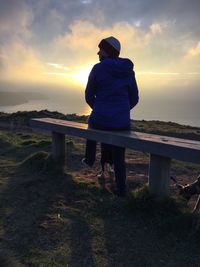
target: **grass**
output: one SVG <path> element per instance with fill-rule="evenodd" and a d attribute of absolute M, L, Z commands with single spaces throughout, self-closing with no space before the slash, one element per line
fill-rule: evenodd
<path fill-rule="evenodd" d="M 193 217 L 189 211 L 186 206 L 186 202 L 182 199 L 174 198 L 168 198 L 161 201 L 157 201 L 151 194 L 150 196 L 147 186 L 145 186 L 133 192 L 130 201 L 130 208 L 133 214 L 138 214 L 142 217 L 149 221 L 149 224 L 156 225 L 159 230 L 160 230 L 160 234 L 164 235 L 164 236 L 170 233 L 176 236 L 182 236 L 182 232 L 187 232 L 190 225 L 191 225 Z M 166 218 L 163 220 L 164 216 Z"/>
<path fill-rule="evenodd" d="M 106 188 L 100 187 L 95 178 L 95 172 L 81 170 L 78 164 L 83 152 L 84 142 L 77 138 L 66 139 L 71 148 L 70 167 L 68 163 L 63 171 L 57 165 L 53 164 L 49 137 L 37 134 L 21 132 L 0 131 L 0 137 L 0 254 L 0 266 L 59 266 L 110 266 L 159 266 L 199 266 L 200 258 L 199 252 L 200 240 L 200 231 L 194 232 L 193 227 L 196 217 L 192 214 L 185 201 L 176 195 L 161 202 L 156 201 L 149 193 L 147 188 L 144 184 L 134 183 L 134 188 L 126 199 L 117 198 Z M 127 158 L 132 158 L 136 161 L 128 164 L 130 169 L 142 173 L 146 167 L 147 156 L 140 153 L 128 151 Z M 174 161 L 172 166 L 174 174 L 181 175 L 198 173 L 198 166 Z M 138 177 L 133 173 L 133 181 Z"/>
<path fill-rule="evenodd" d="M 138 121 L 137 120 L 132 122 L 132 129 L 135 131 L 156 134 L 181 138 L 188 139 L 196 140 L 200 140 L 200 128 L 198 127 L 187 126 L 172 122 L 154 121 L 144 121 L 146 120 Z"/>

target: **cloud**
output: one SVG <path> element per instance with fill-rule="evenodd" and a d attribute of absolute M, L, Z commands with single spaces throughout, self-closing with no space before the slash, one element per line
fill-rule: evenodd
<path fill-rule="evenodd" d="M 116 23 L 110 26 L 98 26 L 88 21 L 82 21 L 78 20 L 80 21 L 76 21 L 69 26 L 70 31 L 56 38 L 52 46 L 52 54 L 54 53 L 54 61 L 56 61 L 56 58 L 66 58 L 65 62 L 66 62 L 70 65 L 75 65 L 73 64 L 81 65 L 85 62 L 93 62 L 97 61 L 98 43 L 104 38 L 112 35 L 119 39 L 122 45 L 122 55 L 132 57 L 136 54 L 148 48 L 147 46 L 151 44 L 159 35 L 163 34 L 164 30 L 167 27 L 159 23 L 150 25 L 148 32 L 144 31 L 136 26 L 132 24 L 132 25 L 126 22 L 122 22 Z"/>
<path fill-rule="evenodd" d="M 189 48 L 188 55 L 188 56 L 193 57 L 199 57 L 200 55 L 200 40 L 196 45 L 196 46 L 190 49 Z"/>
<path fill-rule="evenodd" d="M 163 32 L 163 28 L 164 28 L 161 24 L 157 23 L 155 23 L 151 25 L 150 28 L 153 35 L 156 35 L 157 33 L 161 34 Z"/>
<path fill-rule="evenodd" d="M 69 67 L 64 66 L 56 63 L 47 63 L 47 65 L 52 67 L 56 69 L 62 70 L 66 70 L 64 71 L 69 70 Z"/>
<path fill-rule="evenodd" d="M 98 44 L 101 39 L 112 35 L 119 39 L 122 45 L 121 57 L 128 57 L 133 60 L 134 60 L 137 72 L 140 72 L 141 79 L 143 78 L 141 73 L 146 73 L 145 76 L 149 75 L 153 80 L 157 75 L 161 79 L 174 79 L 176 75 L 177 79 L 186 79 L 187 75 L 184 78 L 184 73 L 192 72 L 196 72 L 196 63 L 193 62 L 189 64 L 184 60 L 185 50 L 188 45 L 188 39 L 182 40 L 172 38 L 170 32 L 171 26 L 173 26 L 174 22 L 166 21 L 159 22 L 149 25 L 148 31 L 127 22 L 119 22 L 109 26 L 99 26 L 94 24 L 89 21 L 85 21 L 77 20 L 69 26 L 70 31 L 56 38 L 53 43 L 51 49 L 52 62 L 65 66 L 67 65 L 71 70 L 76 66 L 88 67 L 98 62 L 98 58 L 97 54 L 98 48 Z M 180 76 L 176 74 L 180 72 Z"/>
<path fill-rule="evenodd" d="M 196 34 L 200 34 L 200 15 L 199 17 L 200 4 L 199 0 L 190 0 L 192 1 L 184 0 L 170 0 L 166 1 L 144 0 L 128 0 L 120 1 L 122 0 L 109 1 L 109 5 L 107 0 L 103 0 L 99 1 L 93 1 L 90 5 L 86 5 L 87 9 L 80 10 L 80 5 L 77 5 L 77 11 L 79 14 L 79 20 L 86 19 L 96 25 L 101 25 L 103 26 L 112 25 L 118 22 L 125 21 L 131 24 L 135 23 L 141 28 L 148 31 L 149 26 L 158 22 L 170 21 L 174 21 L 176 22 L 171 30 L 176 37 L 181 36 L 186 32 L 191 35 L 190 37 L 196 38 Z M 101 13 L 101 20 L 99 24 L 98 18 Z"/>
<path fill-rule="evenodd" d="M 80 2 L 84 4 L 91 4 L 92 2 L 92 0 L 81 0 Z"/>
<path fill-rule="evenodd" d="M 199 12 L 200 2 L 196 0 L 187 1 L 183 0 L 156 1 L 152 0 L 147 1 L 143 0 L 122 0 L 110 1 L 104 0 L 100 1 L 82 0 L 61 0 L 57 1 L 47 0 L 40 1 L 14 0 L 0 1 L 0 80 L 3 76 L 18 79 L 31 79 L 32 74 L 34 80 L 45 79 L 41 73 L 72 73 L 90 67 L 98 61 L 98 44 L 102 38 L 113 35 L 121 41 L 122 47 L 121 57 L 128 57 L 135 62 L 136 72 L 145 72 L 156 77 L 160 73 L 198 73 L 200 44 L 199 40 L 200 32 L 200 19 Z M 164 78 L 170 75 L 159 75 Z M 31 71 L 25 71 L 26 67 Z M 47 66 L 46 62 L 51 62 Z"/>
<path fill-rule="evenodd" d="M 14 42 L 1 48 L 3 55 L 1 63 L 0 76 L 0 80 L 21 81 L 26 81 L 37 82 L 38 79 L 42 79 L 42 76 L 45 69 L 44 68 L 40 61 L 38 60 L 38 56 L 36 52 L 31 48 L 26 46 L 24 43 L 20 42 Z"/>
<path fill-rule="evenodd" d="M 17 41 L 18 42 L 13 42 L 1 47 L 0 54 L 0 84 L 7 82 L 29 84 L 42 84 L 55 85 L 62 86 L 67 84 L 74 87 L 77 87 L 77 84 L 82 85 L 86 83 L 87 79 L 90 69 L 88 70 L 84 69 L 87 71 L 87 76 L 85 71 L 83 74 L 83 69 L 81 66 L 71 66 L 70 68 L 64 65 L 56 63 L 51 62 L 47 63 L 43 63 L 40 59 L 39 53 L 32 48 L 26 45 L 25 43 Z"/>
<path fill-rule="evenodd" d="M 191 40 L 188 46 L 186 47 L 184 56 L 182 58 L 179 63 L 185 71 L 186 72 L 192 77 L 195 79 L 200 79 L 200 75 L 199 71 L 200 67 L 200 41 L 196 42 L 192 42 L 193 44 L 192 46 L 191 44 Z M 176 64 L 178 63 L 177 61 Z"/>
<path fill-rule="evenodd" d="M 56 71 L 62 72 L 62 75 L 72 75 L 76 73 L 75 67 L 79 66 L 84 69 L 89 67 L 92 68 L 93 64 L 98 63 L 98 58 L 97 54 L 98 48 L 98 44 L 102 38 L 112 35 L 119 39 L 122 45 L 121 57 L 127 57 L 133 60 L 135 64 L 136 75 L 140 84 L 146 88 L 150 87 L 154 89 L 169 85 L 172 88 L 175 80 L 179 81 L 195 79 L 197 75 L 190 75 L 186 74 L 191 70 L 191 72 L 196 72 L 196 67 L 192 64 L 188 65 L 187 62 L 183 62 L 185 50 L 184 42 L 181 47 L 180 47 L 176 39 L 171 39 L 170 32 L 170 28 L 173 23 L 168 21 L 164 22 L 159 22 L 152 24 L 148 27 L 148 31 L 127 22 L 119 22 L 109 26 L 99 26 L 87 21 L 80 21 L 80 20 L 73 23 L 69 26 L 70 31 L 55 39 L 52 48 L 52 61 L 62 66 L 68 66 L 70 71 L 63 73 L 61 69 Z M 54 72 L 54 75 L 60 75 L 58 74 Z"/>
<path fill-rule="evenodd" d="M 3 42 L 3 40 L 8 41 L 9 39 L 20 38 L 28 38 L 31 36 L 31 32 L 29 28 L 30 25 L 33 18 L 33 13 L 30 7 L 22 0 L 8 0 L 6 1 L 0 1 L 0 37 Z"/>

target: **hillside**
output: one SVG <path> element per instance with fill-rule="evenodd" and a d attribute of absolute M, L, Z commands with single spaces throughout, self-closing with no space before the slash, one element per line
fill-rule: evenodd
<path fill-rule="evenodd" d="M 187 126 L 172 122 L 153 121 L 137 120 L 133 120 L 132 123 L 132 130 L 142 132 L 151 133 L 176 137 L 196 140 L 200 140 L 200 128 L 198 127 Z M 32 111 L 28 112 L 24 111 L 20 111 L 15 113 L 8 113 L 0 112 L 0 123 L 6 123 L 8 127 L 10 126 L 22 127 L 29 126 L 29 122 L 31 118 L 48 117 L 60 119 L 69 120 L 86 123 L 88 118 L 88 116 L 73 114 L 69 114 L 65 115 L 56 111 L 40 110 L 42 111 Z"/>
<path fill-rule="evenodd" d="M 0 113 L 0 120 L 1 125 L 0 134 L 0 242 L 0 266 L 121 266 L 199 266 L 200 258 L 199 252 L 200 238 L 200 230 L 195 231 L 194 226 L 197 219 L 191 212 L 191 208 L 194 204 L 195 197 L 188 203 L 181 199 L 172 182 L 171 187 L 171 198 L 160 203 L 156 202 L 149 194 L 145 185 L 148 179 L 148 154 L 127 150 L 126 158 L 127 166 L 127 179 L 129 190 L 129 196 L 125 199 L 121 199 L 112 194 L 114 185 L 113 177 L 107 177 L 106 184 L 99 184 L 96 175 L 99 169 L 99 148 L 97 152 L 97 160 L 93 169 L 86 169 L 81 164 L 81 159 L 84 155 L 85 139 L 67 137 L 68 148 L 65 169 L 62 171 L 54 165 L 51 156 L 51 137 L 32 132 L 28 126 L 29 118 L 48 116 L 65 119 L 86 122 L 87 116 L 67 115 L 45 110 L 40 112 L 21 112 L 10 114 Z M 135 130 L 186 137 L 199 140 L 200 136 L 200 129 L 171 123 L 136 121 L 133 122 Z M 199 172 L 199 166 L 194 164 L 172 161 L 172 174 L 183 184 L 194 180 Z"/>

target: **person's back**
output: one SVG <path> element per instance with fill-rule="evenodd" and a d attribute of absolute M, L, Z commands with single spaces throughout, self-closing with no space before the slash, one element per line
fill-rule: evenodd
<path fill-rule="evenodd" d="M 138 101 L 138 92 L 134 74 L 133 69 L 133 63 L 129 59 L 117 58 L 113 58 L 107 57 L 93 67 L 90 75 L 88 84 L 86 90 L 86 100 L 90 105 L 90 100 L 95 94 L 95 100 L 92 107 L 92 112 L 90 116 L 89 123 L 90 125 L 95 127 L 96 125 L 108 129 L 126 129 L 130 127 L 130 110 Z"/>

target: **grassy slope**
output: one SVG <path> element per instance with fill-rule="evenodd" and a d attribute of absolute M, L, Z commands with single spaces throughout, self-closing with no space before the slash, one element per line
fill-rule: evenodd
<path fill-rule="evenodd" d="M 130 194 L 129 198 L 122 200 L 114 196 L 110 191 L 110 187 L 102 188 L 95 179 L 96 171 L 81 169 L 80 160 L 85 144 L 79 139 L 75 138 L 69 139 L 72 149 L 71 156 L 63 173 L 53 167 L 50 151 L 50 138 L 38 134 L 0 131 L 0 208 L 1 212 L 0 221 L 0 240 L 1 244 L 0 255 L 1 266 L 199 266 L 200 259 L 199 252 L 200 239 L 199 232 L 192 231 L 192 225 L 195 219 L 190 213 L 185 202 L 178 198 L 174 198 L 159 204 L 150 197 L 145 187 L 140 190 Z M 148 160 L 147 156 L 128 150 L 127 157 L 127 167 L 129 171 L 129 185 L 132 190 L 141 187 L 140 179 L 145 182 Z M 197 174 L 199 170 L 198 166 L 191 164 L 182 164 L 174 161 L 171 171 L 180 178 Z"/>

